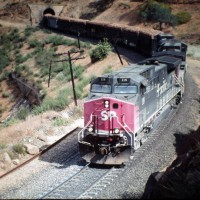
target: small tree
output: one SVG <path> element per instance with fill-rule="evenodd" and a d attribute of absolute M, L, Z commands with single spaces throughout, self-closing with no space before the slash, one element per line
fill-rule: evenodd
<path fill-rule="evenodd" d="M 111 47 L 111 46 L 107 39 L 104 39 L 103 42 L 100 41 L 97 46 L 96 48 L 91 51 L 90 56 L 91 60 L 93 63 L 98 61 L 101 60 L 102 60 L 107 57 L 112 48 Z"/>
<path fill-rule="evenodd" d="M 162 23 L 168 23 L 172 25 L 175 25 L 176 23 L 176 17 L 171 14 L 171 8 L 165 4 L 161 3 L 159 3 L 153 0 L 149 0 L 143 4 L 142 5 L 140 9 L 139 14 L 141 18 L 147 21 L 158 22 L 160 23 L 160 29 L 161 31 L 161 27 Z"/>

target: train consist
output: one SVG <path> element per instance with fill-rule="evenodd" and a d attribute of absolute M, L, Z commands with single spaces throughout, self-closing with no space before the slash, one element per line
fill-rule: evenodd
<path fill-rule="evenodd" d="M 115 164 L 119 165 L 129 160 L 135 150 L 139 148 L 146 140 L 150 131 L 158 121 L 162 119 L 164 111 L 180 103 L 184 90 L 184 78 L 187 68 L 186 59 L 187 45 L 182 42 L 175 39 L 172 35 L 153 30 L 147 33 L 143 31 L 125 26 L 125 27 L 110 24 L 80 20 L 59 18 L 52 16 L 44 16 L 44 23 L 47 27 L 74 34 L 81 34 L 88 37 L 93 37 L 98 39 L 107 38 L 111 41 L 116 41 L 129 47 L 133 47 L 150 58 L 148 58 L 136 64 L 132 64 L 117 71 L 103 75 L 95 79 L 91 82 L 90 93 L 84 103 L 84 128 L 78 135 L 79 150 L 82 158 L 89 162 L 101 164 Z"/>

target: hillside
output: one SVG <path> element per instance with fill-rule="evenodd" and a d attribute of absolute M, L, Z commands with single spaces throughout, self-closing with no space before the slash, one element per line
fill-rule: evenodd
<path fill-rule="evenodd" d="M 64 7 L 60 15 L 61 16 L 86 19 L 93 20 L 103 21 L 107 21 L 113 23 L 120 23 L 130 25 L 139 25 L 140 27 L 149 26 L 153 28 L 157 28 L 159 27 L 158 23 L 143 23 L 138 20 L 138 13 L 139 7 L 142 3 L 142 1 L 120 0 L 102 0 L 92 1 L 82 0 L 84 1 L 76 0 L 70 0 L 66 1 L 58 0 L 45 0 L 36 0 L 28 1 L 20 0 L 22 1 L 12 0 L 6 0 L 0 3 L 0 20 L 11 22 L 14 18 L 15 22 L 26 24 L 26 25 L 30 24 L 30 11 L 26 4 L 38 4 L 43 3 L 57 5 L 63 5 Z M 166 27 L 163 31 L 170 32 L 187 42 L 195 43 L 199 43 L 200 38 L 199 34 L 200 30 L 199 14 L 200 10 L 200 2 L 196 1 L 178 1 L 170 1 L 173 2 L 178 2 L 170 5 L 173 15 L 181 11 L 185 11 L 190 13 L 192 17 L 188 23 L 176 26 L 173 28 Z M 182 2 L 191 2 L 189 3 L 180 3 Z M 0 24 L 5 22 L 0 21 Z M 190 3 L 195 2 L 197 3 Z"/>
<path fill-rule="evenodd" d="M 143 57 L 135 53 L 134 55 L 124 49 L 120 49 L 124 66 L 122 66 L 115 52 L 113 50 L 106 59 L 92 64 L 89 56 L 91 49 L 96 48 L 97 42 L 81 40 L 81 47 L 85 53 L 79 54 L 75 56 L 86 58 L 74 61 L 74 66 L 77 68 L 75 81 L 77 89 L 78 99 L 78 107 L 74 106 L 71 84 L 69 75 L 69 71 L 62 70 L 67 67 L 63 63 L 53 66 L 52 77 L 49 88 L 48 85 L 48 79 L 49 61 L 53 53 L 60 53 L 72 50 L 77 49 L 77 42 L 74 38 L 64 37 L 53 32 L 35 27 L 30 27 L 29 11 L 26 3 L 41 3 L 63 5 L 64 7 L 61 13 L 62 16 L 102 21 L 113 23 L 124 24 L 132 26 L 147 27 L 158 29 L 159 23 L 145 23 L 138 20 L 138 9 L 142 1 L 124 0 L 69 0 L 65 1 L 59 0 L 52 1 L 44 0 L 5 0 L 0 2 L 0 35 L 5 34 L 9 35 L 8 39 L 12 38 L 10 45 L 10 53 L 11 57 L 10 62 L 0 74 L 0 119 L 1 123 L 0 134 L 0 175 L 16 165 L 12 163 L 4 163 L 6 151 L 12 159 L 19 159 L 21 162 L 29 157 L 29 155 L 18 155 L 11 149 L 15 145 L 20 145 L 25 142 L 29 142 L 39 147 L 52 142 L 59 138 L 61 135 L 70 130 L 73 125 L 74 120 L 82 118 L 84 96 L 88 95 L 90 79 L 110 71 L 119 69 L 127 65 L 130 61 L 135 63 Z M 195 82 L 198 88 L 200 88 L 200 57 L 199 53 L 200 37 L 200 3 L 195 3 L 191 4 L 170 4 L 174 14 L 180 11 L 186 11 L 192 14 L 192 18 L 188 23 L 172 27 L 163 27 L 163 32 L 170 32 L 190 45 L 188 52 L 188 72 Z M 58 102 L 59 106 L 55 105 L 56 109 L 53 111 L 47 110 L 43 107 L 38 107 L 34 110 L 39 115 L 30 114 L 27 118 L 26 111 L 22 109 L 22 115 L 17 119 L 11 119 L 6 122 L 4 121 L 10 114 L 12 108 L 21 98 L 16 86 L 9 81 L 8 73 L 16 69 L 22 76 L 27 77 L 30 81 L 34 82 L 36 86 L 40 88 L 40 93 L 46 95 L 45 103 L 52 103 L 54 99 Z M 188 122 L 188 129 L 199 131 L 199 116 L 197 116 L 192 124 Z M 46 143 L 41 141 L 41 137 L 46 137 Z M 42 52 L 41 48 L 44 41 L 46 43 Z M 1 36 L 0 49 L 4 40 Z M 195 98 L 199 100 L 199 93 Z"/>

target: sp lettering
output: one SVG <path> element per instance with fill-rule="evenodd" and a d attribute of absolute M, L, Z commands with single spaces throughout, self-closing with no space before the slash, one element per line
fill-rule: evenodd
<path fill-rule="evenodd" d="M 107 121 L 108 119 L 112 120 L 110 119 L 114 117 L 116 116 L 117 116 L 117 115 L 115 111 L 105 111 L 105 110 L 101 112 L 102 119 L 103 121 Z"/>

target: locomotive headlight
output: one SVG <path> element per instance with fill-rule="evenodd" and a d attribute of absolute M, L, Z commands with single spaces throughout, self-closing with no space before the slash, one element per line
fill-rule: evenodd
<path fill-rule="evenodd" d="M 114 133 L 118 134 L 120 131 L 117 127 L 115 130 L 114 128 Z"/>
<path fill-rule="evenodd" d="M 106 100 L 104 102 L 104 107 L 107 108 L 109 107 L 109 102 L 110 101 Z"/>
<path fill-rule="evenodd" d="M 94 131 L 93 130 L 93 127 L 89 127 L 88 130 L 90 132 Z"/>
<path fill-rule="evenodd" d="M 110 107 L 108 106 L 110 105 L 105 105 L 106 108 Z"/>

